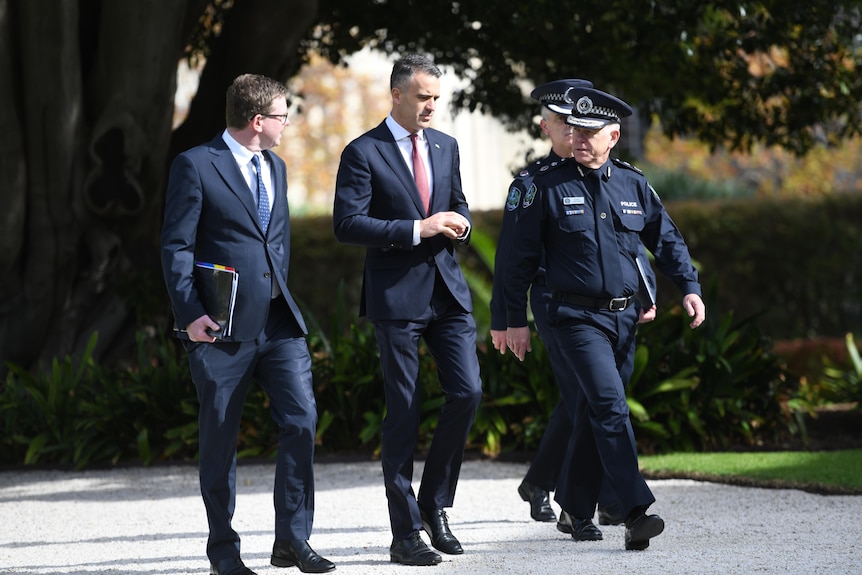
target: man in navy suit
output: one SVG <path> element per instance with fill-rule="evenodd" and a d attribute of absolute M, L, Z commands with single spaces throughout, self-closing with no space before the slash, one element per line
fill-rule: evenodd
<path fill-rule="evenodd" d="M 373 323 L 380 353 L 387 410 L 382 430 L 382 465 L 393 539 L 390 549 L 390 561 L 410 565 L 432 565 L 440 562 L 442 557 L 428 548 L 419 534 L 424 528 L 436 549 L 452 555 L 464 552 L 449 528 L 445 508 L 452 507 L 466 440 L 481 397 L 481 387 L 471 297 L 452 242 L 467 244 L 472 223 L 461 185 L 458 143 L 451 137 L 429 127 L 440 93 L 440 71 L 428 58 L 413 54 L 400 58 L 393 66 L 390 81 L 392 112 L 381 124 L 350 143 L 343 152 L 337 177 L 333 219 L 335 235 L 343 243 L 365 246 L 366 254 L 360 313 Z M 418 382 L 420 337 L 435 360 L 445 401 L 426 459 L 418 495 L 414 495 L 412 484 L 414 451 L 417 443 L 421 398 Z"/>
<path fill-rule="evenodd" d="M 274 494 L 276 536 L 270 563 L 282 567 L 298 566 L 303 572 L 323 573 L 336 567 L 308 547 L 314 508 L 313 454 L 317 415 L 312 386 L 311 362 L 305 338 L 306 325 L 288 289 L 290 230 L 285 163 L 268 149 L 278 145 L 284 127 L 289 124 L 285 85 L 269 78 L 248 74 L 237 77 L 227 91 L 226 130 L 208 143 L 183 152 L 173 162 L 169 177 L 161 242 L 162 266 L 177 324 L 181 328 L 200 405 L 199 420 L 200 483 L 209 525 L 207 552 L 213 575 L 255 575 L 240 559 L 240 538 L 231 526 L 236 496 L 236 447 L 243 405 L 252 378 L 266 390 L 271 402 L 270 411 L 279 428 Z M 202 298 L 201 276 L 195 274 L 196 261 L 232 267 L 239 275 L 231 334 L 222 333 Z"/>

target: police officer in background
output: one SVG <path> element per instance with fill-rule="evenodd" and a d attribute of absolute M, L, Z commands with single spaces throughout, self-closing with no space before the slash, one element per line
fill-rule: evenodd
<path fill-rule="evenodd" d="M 546 171 L 572 155 L 574 128 L 565 123 L 574 105 L 564 99 L 567 89 L 575 87 L 593 87 L 590 81 L 578 79 L 563 79 L 545 83 L 534 89 L 530 96 L 541 103 L 541 130 L 551 141 L 551 149 L 548 155 L 520 172 L 511 185 L 504 212 L 495 260 L 495 278 L 491 303 L 491 333 L 493 346 L 501 353 L 506 352 L 506 309 L 503 292 L 505 269 L 511 249 L 510 240 L 522 199 L 532 186 L 537 173 Z M 531 516 L 534 520 L 551 522 L 557 519 L 549 501 L 549 491 L 554 491 L 572 431 L 572 424 L 564 405 L 561 401 L 555 406 L 532 462 L 517 492 L 530 505 Z M 548 353 L 554 371 L 561 365 L 547 322 L 546 306 L 551 294 L 545 289 L 545 272 L 543 262 L 533 279 L 530 294 L 530 304 L 536 326 Z M 602 539 L 602 533 L 590 520 L 574 521 L 564 509 L 557 524 L 558 530 L 570 534 L 577 541 Z M 598 520 L 601 525 L 619 524 L 623 522 L 612 492 L 604 482 L 599 497 Z M 642 245 L 638 255 L 654 293 L 655 278 Z M 639 309 L 639 323 L 653 320 L 657 314 L 653 301 Z"/>
<path fill-rule="evenodd" d="M 573 161 L 562 161 L 537 173 L 520 202 L 518 218 L 511 236 L 512 247 L 504 282 L 507 317 L 507 346 L 521 361 L 530 349 L 530 332 L 527 322 L 527 291 L 544 257 L 546 286 L 552 295 L 546 313 L 561 364 L 555 374 L 574 429 L 557 485 L 555 500 L 579 522 L 594 515 L 602 481 L 607 481 L 625 516 L 625 549 L 646 550 L 651 539 L 664 531 L 663 519 L 645 511 L 656 500 L 639 471 L 635 444 L 625 393 L 628 376 L 623 377 L 634 350 L 633 341 L 639 314 L 634 305 L 640 282 L 636 259 L 641 242 L 654 254 L 657 268 L 671 279 L 683 294 L 683 305 L 694 329 L 706 319 L 697 272 L 692 266 L 685 241 L 641 171 L 609 154 L 620 138 L 620 119 L 633 114 L 630 106 L 613 95 L 585 86 L 568 87 L 564 99 L 574 106 L 566 121 L 574 127 Z"/>

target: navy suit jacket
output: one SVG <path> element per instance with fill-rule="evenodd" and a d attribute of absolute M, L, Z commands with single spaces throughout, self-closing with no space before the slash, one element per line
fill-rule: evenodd
<path fill-rule="evenodd" d="M 412 176 L 389 128 L 383 123 L 350 143 L 343 151 L 337 177 L 333 215 L 334 233 L 342 243 L 366 246 L 366 255 L 360 314 L 372 320 L 400 320 L 416 318 L 426 310 L 431 300 L 435 282 L 435 269 L 465 312 L 472 312 L 471 296 L 451 240 L 442 235 L 422 239 L 418 246 L 413 246 L 413 221 L 425 218 L 419 194 Z M 431 128 L 423 130 L 428 142 L 433 182 L 430 212 L 455 211 L 470 220 L 469 209 L 461 187 L 459 150 L 455 139 Z M 460 241 L 466 244 L 470 236 Z"/>
<path fill-rule="evenodd" d="M 265 236 L 260 223 L 255 200 L 228 146 L 220 135 L 208 143 L 191 149 L 179 155 L 172 163 L 166 199 L 164 223 L 161 236 L 161 256 L 164 275 L 177 324 L 181 329 L 206 313 L 196 288 L 193 272 L 195 261 L 203 261 L 235 268 L 239 275 L 232 334 L 228 341 L 249 341 L 258 337 L 266 323 L 272 290 L 272 280 L 276 281 L 303 333 L 307 333 L 303 318 L 287 287 L 290 247 L 290 227 L 285 163 L 269 150 L 263 152 L 270 163 L 275 184 L 274 197 L 269 226 Z"/>

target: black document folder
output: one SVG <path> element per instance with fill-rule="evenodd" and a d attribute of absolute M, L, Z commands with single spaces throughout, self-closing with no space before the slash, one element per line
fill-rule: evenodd
<path fill-rule="evenodd" d="M 210 335 L 220 339 L 231 335 L 238 280 L 238 274 L 234 268 L 222 265 L 204 262 L 195 262 L 195 285 L 202 303 L 208 315 L 222 328 L 218 331 L 207 331 Z"/>
<path fill-rule="evenodd" d="M 205 310 L 212 320 L 221 326 L 220 331 L 206 330 L 209 335 L 216 338 L 222 339 L 230 335 L 233 328 L 233 312 L 236 301 L 236 287 L 239 282 L 239 275 L 235 269 L 226 266 L 204 262 L 195 262 L 195 285 Z M 187 339 L 188 335 L 185 330 L 174 323 L 174 331 L 178 333 L 181 338 Z"/>
<path fill-rule="evenodd" d="M 650 264 L 642 249 L 635 261 L 639 274 L 639 288 L 636 297 L 643 309 L 647 310 L 656 304 L 656 287 L 653 282 L 651 276 L 646 273 L 646 267 Z"/>

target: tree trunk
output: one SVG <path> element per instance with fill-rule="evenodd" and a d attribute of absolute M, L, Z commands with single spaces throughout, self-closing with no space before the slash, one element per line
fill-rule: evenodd
<path fill-rule="evenodd" d="M 118 291 L 119 279 L 139 265 L 153 265 L 160 217 L 159 210 L 172 117 L 176 65 L 185 40 L 181 35 L 186 5 L 182 2 L 104 2 L 87 12 L 76 2 L 53 3 L 0 0 L 4 49 L 0 67 L 3 101 L 15 104 L 4 109 L 0 122 L 4 129 L 2 164 L 4 220 L 0 261 L 6 278 L 0 291 L 0 358 L 25 366 L 48 362 L 54 357 L 80 354 L 93 331 L 99 332 L 99 355 L 134 325 L 129 306 Z"/>
<path fill-rule="evenodd" d="M 221 34 L 214 45 L 188 120 L 174 138 L 171 133 L 177 66 L 192 30 L 209 4 L 208 0 L 51 2 L 43 0 L 0 0 L 0 103 L 0 134 L 0 273 L 0 379 L 4 376 L 7 360 L 28 368 L 47 364 L 55 357 L 80 355 L 94 331 L 100 335 L 96 358 L 122 353 L 145 324 L 163 330 L 170 314 L 159 266 L 158 247 L 167 166 L 176 152 L 207 140 L 224 128 L 225 87 L 240 73 L 257 72 L 285 81 L 301 67 L 298 46 L 317 16 L 317 0 L 237 2 L 227 15 Z"/>

